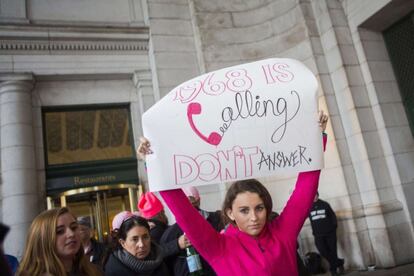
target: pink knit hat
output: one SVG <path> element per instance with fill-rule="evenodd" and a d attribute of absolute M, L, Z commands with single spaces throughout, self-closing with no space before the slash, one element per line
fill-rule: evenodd
<path fill-rule="evenodd" d="M 115 230 L 120 228 L 124 220 L 125 220 L 133 215 L 130 211 L 123 211 L 114 216 L 114 217 L 112 221 L 112 230 Z"/>
<path fill-rule="evenodd" d="M 183 190 L 187 197 L 192 196 L 197 200 L 201 199 L 200 198 L 200 196 L 199 192 L 196 187 L 191 186 L 187 186 L 189 187 L 185 187 L 181 189 Z"/>
<path fill-rule="evenodd" d="M 160 200 L 151 192 L 147 192 L 142 195 L 139 201 L 137 206 L 140 212 L 141 216 L 147 219 L 153 218 L 155 216 L 164 209 L 162 204 Z"/>

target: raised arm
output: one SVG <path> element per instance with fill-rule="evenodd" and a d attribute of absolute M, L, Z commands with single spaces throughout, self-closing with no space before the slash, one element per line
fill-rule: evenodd
<path fill-rule="evenodd" d="M 184 232 L 198 252 L 209 262 L 220 256 L 222 243 L 219 241 L 222 237 L 199 213 L 191 204 L 187 197 L 181 189 L 174 189 L 176 190 L 161 191 L 160 193 L 167 205 L 174 215 L 177 222 L 180 227 Z"/>
<path fill-rule="evenodd" d="M 279 226 L 286 234 L 291 235 L 296 239 L 299 233 L 301 228 L 309 213 L 311 207 L 318 188 L 320 174 L 320 170 L 312 171 L 299 173 L 295 188 L 285 207 L 282 212 L 278 218 L 278 222 Z M 326 143 L 327 137 L 324 133 L 323 138 L 324 148 Z"/>
<path fill-rule="evenodd" d="M 295 241 L 308 215 L 318 188 L 320 174 L 320 170 L 315 171 L 303 172 L 298 175 L 298 177 L 295 188 L 285 207 L 279 217 L 273 222 L 278 224 L 278 229 L 282 230 L 286 235 L 290 235 Z M 324 132 L 328 121 L 328 116 L 322 112 L 319 114 L 319 124 L 323 134 L 323 149 L 325 150 L 327 140 L 327 136 Z"/>

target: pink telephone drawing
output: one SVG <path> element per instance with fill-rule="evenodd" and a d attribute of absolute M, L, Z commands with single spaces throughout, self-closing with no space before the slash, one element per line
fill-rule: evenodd
<path fill-rule="evenodd" d="M 202 134 L 197 128 L 194 123 L 193 119 L 193 115 L 197 115 L 201 114 L 201 107 L 200 103 L 195 102 L 188 104 L 187 110 L 187 114 L 188 120 L 192 129 L 201 139 L 210 144 L 217 146 L 221 141 L 222 137 L 219 133 L 215 132 L 211 132 L 208 137 Z"/>

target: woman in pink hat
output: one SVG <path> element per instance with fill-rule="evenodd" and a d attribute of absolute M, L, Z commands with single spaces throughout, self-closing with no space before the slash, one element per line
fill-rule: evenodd
<path fill-rule="evenodd" d="M 270 221 L 270 215 L 272 211 L 272 199 L 266 188 L 258 181 L 254 179 L 244 180 L 233 183 L 227 192 L 223 205 L 222 211 L 230 225 L 224 234 L 218 234 L 192 206 L 181 189 L 159 192 L 175 216 L 177 222 L 188 237 L 195 248 L 210 264 L 218 275 L 244 275 L 293 276 L 298 275 L 296 256 L 297 237 L 308 214 L 318 187 L 320 170 L 299 173 L 295 189 L 279 217 Z M 141 157 L 151 153 L 149 141 L 142 137 L 138 152 Z M 319 118 L 319 124 L 323 133 L 329 118 L 322 111 Z M 324 146 L 326 143 L 326 135 L 323 135 Z"/>

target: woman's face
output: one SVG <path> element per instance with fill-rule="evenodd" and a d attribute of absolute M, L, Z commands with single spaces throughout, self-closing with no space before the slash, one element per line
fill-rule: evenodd
<path fill-rule="evenodd" d="M 236 197 L 232 204 L 232 208 L 227 210 L 227 216 L 236 223 L 239 229 L 243 232 L 255 237 L 259 235 L 266 223 L 267 217 L 267 211 L 263 201 L 257 193 L 253 193 L 246 191 L 248 192 L 239 193 Z"/>
<path fill-rule="evenodd" d="M 64 213 L 58 217 L 57 221 L 56 232 L 56 248 L 58 256 L 62 259 L 74 258 L 76 254 L 79 250 L 81 245 L 80 241 L 80 237 L 79 228 L 78 224 L 74 217 L 69 213 Z"/>
<path fill-rule="evenodd" d="M 126 240 L 120 239 L 120 243 L 125 250 L 139 259 L 143 259 L 149 255 L 151 248 L 151 243 L 150 234 L 147 228 L 143 226 L 135 226 L 129 230 L 127 234 Z"/>

